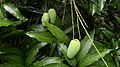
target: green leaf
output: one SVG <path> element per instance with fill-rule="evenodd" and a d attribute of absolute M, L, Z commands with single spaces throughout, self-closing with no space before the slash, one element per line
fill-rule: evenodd
<path fill-rule="evenodd" d="M 118 61 L 120 61 L 120 56 L 117 56 Z"/>
<path fill-rule="evenodd" d="M 108 64 L 108 66 L 112 67 L 116 67 L 115 62 L 114 60 L 113 62 L 113 57 L 109 54 L 105 56 L 104 59 L 105 59 L 107 64 Z M 106 67 L 106 66 L 102 60 L 101 58 L 99 61 L 92 63 L 94 64 L 89 65 L 89 67 Z"/>
<path fill-rule="evenodd" d="M 24 22 L 27 20 L 20 12 L 18 9 L 19 8 L 16 8 L 13 4 L 9 3 L 6 3 L 3 5 L 5 9 L 6 10 L 18 19 L 23 21 Z"/>
<path fill-rule="evenodd" d="M 5 26 L 15 25 L 16 24 L 12 21 L 6 18 L 0 18 L 0 27 Z"/>
<path fill-rule="evenodd" d="M 120 49 L 118 49 L 116 53 L 117 53 L 117 56 L 120 56 Z"/>
<path fill-rule="evenodd" d="M 119 17 L 115 17 L 115 18 L 120 25 L 120 18 Z"/>
<path fill-rule="evenodd" d="M 10 31 L 0 35 L 0 39 L 3 39 L 9 37 L 7 38 L 18 36 L 23 34 L 25 33 L 21 30 L 13 29 L 15 30 L 12 30 Z"/>
<path fill-rule="evenodd" d="M 46 45 L 48 43 L 41 42 L 43 43 L 33 44 L 31 47 L 33 48 L 29 48 L 31 49 L 26 53 L 26 57 L 27 56 L 32 53 L 35 49 L 40 49 Z"/>
<path fill-rule="evenodd" d="M 84 59 L 79 65 L 81 67 L 85 67 L 97 61 L 98 61 L 98 59 L 102 58 L 97 54 L 99 53 L 95 53 L 93 54 L 88 54 Z M 112 50 L 106 49 L 108 50 L 105 50 L 101 52 L 100 52 L 103 57 L 111 51 Z"/>
<path fill-rule="evenodd" d="M 55 19 L 54 25 L 55 25 L 60 28 L 62 28 L 62 20 L 58 17 L 60 16 L 56 16 L 56 21 Z"/>
<path fill-rule="evenodd" d="M 48 30 L 45 28 L 40 24 L 35 24 L 33 25 L 32 25 L 28 28 L 30 28 L 30 30 L 41 32 Z"/>
<path fill-rule="evenodd" d="M 90 5 L 90 9 L 92 13 L 93 16 L 96 11 L 96 7 L 92 2 Z"/>
<path fill-rule="evenodd" d="M 5 62 L 7 63 L 0 64 L 0 67 L 24 67 L 24 65 L 22 64 L 11 62 Z"/>
<path fill-rule="evenodd" d="M 0 18 L 6 18 L 7 16 L 5 11 L 2 5 L 0 7 Z"/>
<path fill-rule="evenodd" d="M 51 43 L 55 41 L 55 39 L 53 35 L 51 33 L 47 32 L 42 32 L 30 31 L 31 32 L 27 32 L 26 35 L 30 36 L 29 37 L 37 39 L 37 40 L 42 42 Z"/>
<path fill-rule="evenodd" d="M 77 58 L 77 62 L 81 61 L 86 55 L 89 51 L 92 45 L 94 37 L 95 31 L 91 31 L 93 32 L 90 32 L 90 37 L 92 38 L 92 42 L 87 35 L 82 39 L 81 43 L 81 47 L 79 52 L 76 57 Z"/>
<path fill-rule="evenodd" d="M 70 33 L 72 30 L 72 26 L 70 27 L 63 31 L 66 33 Z"/>
<path fill-rule="evenodd" d="M 99 0 L 100 11 L 102 11 L 102 10 L 104 6 L 104 2 L 105 4 L 106 0 Z"/>
<path fill-rule="evenodd" d="M 77 63 L 75 58 L 71 59 L 68 59 L 67 54 L 67 46 L 62 43 L 60 43 L 59 46 L 59 52 L 60 50 L 63 54 L 68 63 L 72 66 L 76 66 Z"/>
<path fill-rule="evenodd" d="M 113 36 L 114 34 L 110 31 L 106 29 L 101 32 L 105 35 L 105 36 L 109 38 Z"/>
<path fill-rule="evenodd" d="M 56 64 L 50 64 L 43 67 L 68 67 L 70 66 L 60 63 L 62 64 L 58 63 Z"/>
<path fill-rule="evenodd" d="M 67 36 L 61 29 L 56 26 L 46 22 L 46 25 L 49 31 L 62 43 L 68 43 L 69 41 L 68 37 Z"/>
<path fill-rule="evenodd" d="M 34 61 L 36 56 L 39 51 L 39 49 L 37 49 L 35 50 L 29 54 L 29 55 L 25 61 L 25 65 L 27 66 L 31 65 L 33 61 Z"/>
<path fill-rule="evenodd" d="M 4 54 L 5 52 L 0 51 L 0 54 Z"/>
<path fill-rule="evenodd" d="M 2 52 L 6 52 L 4 54 L 16 55 L 23 56 L 23 55 L 22 51 L 17 48 L 9 47 L 0 47 L 0 49 Z"/>
<path fill-rule="evenodd" d="M 0 55 L 0 59 L 5 60 L 11 62 L 19 63 L 24 64 L 24 62 L 23 58 L 17 55 Z"/>
<path fill-rule="evenodd" d="M 101 58 L 99 54 L 98 54 L 93 46 L 92 46 L 89 52 L 79 63 L 79 67 L 85 67 L 92 64 L 97 61 Z M 112 49 L 108 49 L 103 46 L 104 45 L 99 42 L 96 41 L 94 42 L 102 57 L 103 57 L 108 54 L 111 50 Z"/>
<path fill-rule="evenodd" d="M 58 57 L 47 57 L 45 58 L 40 61 L 38 61 L 31 66 L 29 67 L 40 67 L 45 66 L 49 64 L 58 63 L 62 63 L 62 60 L 64 60 Z"/>

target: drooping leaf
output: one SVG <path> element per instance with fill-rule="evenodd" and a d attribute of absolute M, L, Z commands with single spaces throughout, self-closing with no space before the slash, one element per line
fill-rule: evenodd
<path fill-rule="evenodd" d="M 30 31 L 31 32 L 27 32 L 26 35 L 30 36 L 29 37 L 37 39 L 37 40 L 42 42 L 51 43 L 55 41 L 55 38 L 51 33 L 47 32 L 42 32 Z"/>
<path fill-rule="evenodd" d="M 60 63 L 62 64 L 58 63 L 56 64 L 50 64 L 43 67 L 68 67 L 70 66 Z"/>
<path fill-rule="evenodd" d="M 62 60 L 64 60 L 58 57 L 47 57 L 45 58 L 40 61 L 38 61 L 29 67 L 40 67 L 45 66 L 49 64 L 58 63 L 62 63 Z"/>
<path fill-rule="evenodd" d="M 98 54 L 93 46 L 92 46 L 88 54 L 79 62 L 79 66 L 81 67 L 85 67 L 92 64 L 97 61 L 101 58 L 99 54 Z M 108 49 L 103 46 L 100 42 L 94 41 L 96 42 L 94 42 L 102 57 L 103 57 L 108 54 L 111 50 L 112 49 Z"/>
<path fill-rule="evenodd" d="M 77 61 L 77 62 L 82 60 L 86 55 L 89 51 L 91 47 L 93 42 L 94 36 L 95 31 L 91 31 L 93 32 L 90 32 L 90 37 L 92 38 L 92 42 L 87 35 L 82 39 L 81 43 L 81 47 L 79 52 L 76 57 Z"/>
<path fill-rule="evenodd" d="M 41 25 L 42 24 L 36 24 L 38 25 L 35 24 L 30 26 L 30 30 L 41 32 L 48 30 Z"/>
<path fill-rule="evenodd" d="M 64 43 L 68 43 L 69 41 L 68 37 L 67 36 L 61 29 L 56 26 L 46 22 L 46 25 L 48 29 L 60 42 Z"/>
<path fill-rule="evenodd" d="M 15 25 L 16 24 L 12 21 L 6 18 L 0 18 L 0 27 L 3 26 Z"/>
<path fill-rule="evenodd" d="M 116 67 L 116 66 L 111 55 L 109 54 L 104 57 L 104 58 L 106 62 L 108 65 L 108 66 L 112 67 Z M 93 63 L 94 64 L 89 65 L 89 67 L 106 67 L 106 66 L 102 60 L 101 59 L 99 60 L 98 61 Z"/>
<path fill-rule="evenodd" d="M 27 20 L 20 12 L 17 7 L 16 8 L 13 4 L 9 3 L 7 3 L 3 4 L 3 5 L 5 9 L 6 10 L 18 19 L 23 21 L 24 22 Z"/>
<path fill-rule="evenodd" d="M 6 18 L 7 16 L 4 9 L 2 5 L 0 7 L 0 18 Z"/>
<path fill-rule="evenodd" d="M 67 46 L 62 43 L 60 43 L 59 46 L 59 51 L 61 51 L 68 63 L 72 66 L 76 66 L 77 63 L 75 58 L 71 59 L 68 59 L 67 54 Z"/>
<path fill-rule="evenodd" d="M 17 55 L 0 55 L 0 59 L 5 60 L 11 62 L 19 63 L 23 64 L 24 63 L 24 59 L 21 57 Z"/>
<path fill-rule="evenodd" d="M 99 0 L 100 10 L 101 12 L 103 8 L 104 6 L 104 2 L 105 4 L 106 0 Z"/>
<path fill-rule="evenodd" d="M 27 56 L 32 53 L 35 49 L 39 49 L 45 46 L 47 43 L 41 42 L 43 43 L 34 44 L 32 45 L 30 50 L 26 53 L 26 57 Z"/>
<path fill-rule="evenodd" d="M 0 39 L 1 39 L 5 38 L 10 37 L 8 38 L 18 36 L 23 34 L 25 33 L 21 30 L 14 29 L 14 30 L 8 32 L 0 35 Z"/>
<path fill-rule="evenodd" d="M 20 49 L 11 47 L 12 48 L 8 47 L 0 47 L 0 49 L 2 52 L 6 52 L 4 54 L 16 55 L 23 56 L 23 54 L 21 50 Z"/>
<path fill-rule="evenodd" d="M 51 51 L 50 52 L 50 56 L 56 56 L 58 54 L 58 50 L 56 50 L 57 44 L 56 43 L 52 43 L 50 46 Z"/>
<path fill-rule="evenodd" d="M 80 67 L 84 67 L 89 65 L 97 61 L 98 61 L 98 59 L 102 58 L 97 54 L 99 53 L 95 53 L 91 55 L 88 54 L 84 59 L 79 65 Z M 101 51 L 101 54 L 103 57 L 111 51 L 112 50 L 106 49 L 108 50 L 104 50 L 102 53 Z"/>
<path fill-rule="evenodd" d="M 92 3 L 91 2 L 90 6 L 91 4 L 90 9 L 92 13 L 93 16 L 96 11 L 96 5 L 95 5 Z"/>
<path fill-rule="evenodd" d="M 66 33 L 70 33 L 72 31 L 72 27 L 70 27 L 65 30 L 63 31 Z"/>
<path fill-rule="evenodd" d="M 25 61 L 25 65 L 27 66 L 31 65 L 33 61 L 34 61 L 36 56 L 39 51 L 39 49 L 35 49 L 34 51 L 30 53 Z"/>

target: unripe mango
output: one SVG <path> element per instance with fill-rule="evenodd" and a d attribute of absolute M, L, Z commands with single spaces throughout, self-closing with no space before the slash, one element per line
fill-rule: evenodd
<path fill-rule="evenodd" d="M 45 24 L 45 22 L 49 22 L 49 14 L 48 13 L 44 13 L 41 20 L 43 26 L 47 26 Z"/>
<path fill-rule="evenodd" d="M 56 19 L 56 11 L 53 9 L 49 9 L 48 13 L 50 18 L 50 23 L 54 23 Z"/>
<path fill-rule="evenodd" d="M 68 48 L 67 53 L 68 58 L 72 59 L 78 52 L 80 49 L 80 41 L 78 39 L 75 39 L 71 40 L 71 41 Z"/>

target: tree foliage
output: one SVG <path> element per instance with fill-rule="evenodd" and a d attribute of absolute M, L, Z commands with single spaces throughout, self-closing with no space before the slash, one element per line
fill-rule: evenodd
<path fill-rule="evenodd" d="M 119 0 L 1 0 L 0 11 L 0 67 L 120 67 L 120 18 L 119 14 L 120 10 Z M 81 46 L 79 51 L 75 57 L 71 59 L 70 60 L 67 56 L 67 51 L 70 41 L 71 40 L 75 38 L 77 38 L 81 42 Z M 55 16 L 54 14 L 55 18 L 52 18 L 52 24 L 51 22 L 50 17 L 49 22 L 44 22 L 45 26 L 43 25 L 42 18 L 43 14 L 49 12 L 50 9 L 54 9 L 56 11 Z M 53 16 L 52 15 L 51 13 L 49 17 Z"/>

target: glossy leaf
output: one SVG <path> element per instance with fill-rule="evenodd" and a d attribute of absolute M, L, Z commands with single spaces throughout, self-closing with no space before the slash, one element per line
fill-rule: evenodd
<path fill-rule="evenodd" d="M 79 66 L 81 67 L 85 67 L 92 64 L 102 58 L 100 56 L 96 51 L 95 48 L 92 46 L 88 54 L 79 62 Z M 103 44 L 97 41 L 94 41 L 94 42 L 102 57 L 103 57 L 108 54 L 111 50 L 112 49 L 108 49 L 103 46 Z M 102 60 L 102 62 L 103 62 L 103 61 Z"/>
<path fill-rule="evenodd" d="M 81 61 L 86 55 L 89 51 L 92 45 L 94 37 L 95 31 L 91 31 L 93 32 L 90 32 L 90 36 L 92 39 L 92 41 L 89 39 L 87 35 L 82 39 L 81 43 L 81 47 L 79 52 L 76 57 L 77 58 L 77 62 Z"/>
<path fill-rule="evenodd" d="M 37 39 L 37 40 L 42 42 L 51 43 L 55 41 L 55 39 L 53 35 L 51 33 L 47 32 L 42 32 L 30 31 L 31 32 L 27 32 L 26 35 L 30 36 L 29 37 Z"/>
<path fill-rule="evenodd" d="M 101 12 L 104 6 L 104 4 L 106 0 L 99 0 L 100 10 Z"/>
<path fill-rule="evenodd" d="M 46 25 L 48 29 L 60 42 L 64 43 L 68 43 L 69 41 L 68 37 L 67 36 L 61 29 L 56 26 L 46 22 Z"/>
<path fill-rule="evenodd" d="M 92 13 L 93 16 L 96 11 L 96 7 L 93 3 L 89 4 L 91 5 L 90 9 Z"/>
<path fill-rule="evenodd" d="M 0 27 L 5 26 L 14 25 L 16 24 L 12 21 L 6 18 L 0 18 Z"/>
<path fill-rule="evenodd" d="M 89 54 L 85 57 L 83 61 L 80 61 L 82 62 L 78 65 L 81 67 L 85 67 L 97 61 L 101 58 L 98 54 L 99 53 L 95 53 L 93 54 Z M 101 52 L 100 52 L 103 57 L 111 51 L 110 49 L 107 49 L 105 50 Z"/>
<path fill-rule="evenodd" d="M 22 20 L 24 22 L 27 20 L 20 12 L 18 9 L 19 8 L 16 8 L 13 4 L 9 3 L 6 3 L 3 5 L 5 9 L 6 10 L 18 19 Z"/>
<path fill-rule="evenodd" d="M 59 63 L 57 64 L 50 64 L 43 67 L 68 67 L 70 66 L 60 63 L 62 64 Z"/>
<path fill-rule="evenodd" d="M 45 58 L 40 61 L 38 61 L 31 66 L 29 67 L 40 67 L 45 66 L 49 64 L 58 63 L 62 63 L 62 59 L 58 57 L 47 57 Z"/>
<path fill-rule="evenodd" d="M 114 64 L 113 57 L 109 54 L 104 57 L 105 60 L 108 65 L 108 66 L 112 67 L 116 67 L 115 62 Z M 106 67 L 106 66 L 102 60 L 100 59 L 99 61 L 92 63 L 94 64 L 89 65 L 89 67 L 95 67 L 93 66 L 98 67 Z"/>
<path fill-rule="evenodd" d="M 3 52 L 5 52 L 5 54 L 16 55 L 23 56 L 23 53 L 20 51 L 22 50 L 20 50 L 17 48 L 10 47 L 12 48 L 8 47 L 0 47 L 0 50 Z"/>
<path fill-rule="evenodd" d="M 29 48 L 31 49 L 26 53 L 26 57 L 27 56 L 32 53 L 35 49 L 39 49 L 45 46 L 47 43 L 41 42 L 43 43 L 33 44 L 31 47 L 33 48 Z"/>
<path fill-rule="evenodd" d="M 25 65 L 27 66 L 31 65 L 33 61 L 34 61 L 36 56 L 39 51 L 39 49 L 35 49 L 33 52 L 31 52 L 25 61 Z"/>
<path fill-rule="evenodd" d="M 11 62 L 19 63 L 23 64 L 24 63 L 24 59 L 21 57 L 17 55 L 0 55 L 0 59 L 5 60 Z"/>
<path fill-rule="evenodd" d="M 7 17 L 6 12 L 1 4 L 0 9 L 0 18 L 6 18 Z"/>
<path fill-rule="evenodd" d="M 67 54 L 67 46 L 62 43 L 60 43 L 59 46 L 59 51 L 61 51 L 68 63 L 72 66 L 76 66 L 77 63 L 75 58 L 71 59 L 68 59 Z"/>
<path fill-rule="evenodd" d="M 30 26 L 30 30 L 41 32 L 48 30 L 45 28 L 40 24 L 33 24 L 35 25 Z"/>
<path fill-rule="evenodd" d="M 0 34 L 0 39 L 3 39 L 8 37 L 9 39 L 12 35 L 12 37 L 17 36 L 24 34 L 25 33 L 21 30 L 15 30 L 17 29 L 10 31 L 1 35 Z"/>

